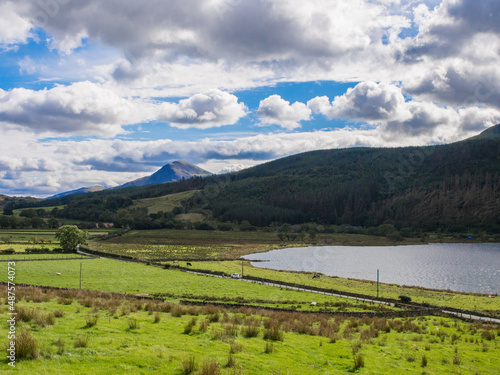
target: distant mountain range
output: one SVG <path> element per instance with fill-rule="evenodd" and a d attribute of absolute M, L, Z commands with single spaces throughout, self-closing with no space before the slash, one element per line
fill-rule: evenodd
<path fill-rule="evenodd" d="M 197 166 L 185 161 L 175 161 L 164 166 L 159 170 L 151 175 L 128 182 L 115 188 L 115 189 L 122 188 L 143 186 L 178 181 L 196 176 L 206 177 L 213 174 Z"/>
<path fill-rule="evenodd" d="M 185 161 L 174 161 L 164 166 L 159 170 L 151 175 L 134 180 L 113 188 L 113 189 L 117 189 L 129 187 L 134 187 L 165 183 L 178 181 L 196 176 L 206 177 L 213 174 L 197 166 Z M 57 199 L 72 195 L 97 192 L 108 189 L 109 188 L 99 185 L 89 187 L 85 187 L 57 194 L 46 199 Z"/>
<path fill-rule="evenodd" d="M 71 195 L 89 193 L 105 190 L 107 188 L 106 187 L 99 185 L 94 185 L 96 186 L 87 187 L 83 187 L 78 189 L 65 192 L 57 194 L 46 199 L 56 199 Z"/>

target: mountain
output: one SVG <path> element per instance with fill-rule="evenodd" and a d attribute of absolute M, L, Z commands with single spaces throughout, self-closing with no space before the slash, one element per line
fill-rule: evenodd
<path fill-rule="evenodd" d="M 135 187 L 149 185 L 178 181 L 184 179 L 188 179 L 195 176 L 199 176 L 203 177 L 212 175 L 212 173 L 205 170 L 185 161 L 175 161 L 164 166 L 154 174 L 128 182 L 115 188 Z"/>
<path fill-rule="evenodd" d="M 55 195 L 47 198 L 45 199 L 56 199 L 64 197 L 71 195 L 89 193 L 101 191 L 107 189 L 106 187 L 98 185 L 93 186 L 89 187 L 84 187 L 74 190 L 61 193 Z"/>
<path fill-rule="evenodd" d="M 310 223 L 368 228 L 395 227 L 403 233 L 417 233 L 421 231 L 446 231 L 462 233 L 477 229 L 500 234 L 500 138 L 498 125 L 484 131 L 481 135 L 451 144 L 419 147 L 379 148 L 363 147 L 313 151 L 286 157 L 233 173 L 191 178 L 174 182 L 112 190 L 64 197 L 53 203 L 66 206 L 57 213 L 63 218 L 117 223 L 139 229 L 171 227 L 173 218 L 171 211 L 155 216 L 148 215 L 146 211 L 134 208 L 134 200 L 158 197 L 188 191 L 195 191 L 191 199 L 182 202 L 181 212 L 211 212 L 213 218 L 221 222 L 246 221 L 257 226 Z M 156 174 L 172 173 L 173 167 L 166 166 Z M 141 182 L 154 182 L 153 175 Z"/>
<path fill-rule="evenodd" d="M 254 225 L 262 226 L 274 223 L 296 223 L 315 222 L 324 224 L 345 225 L 372 227 L 384 224 L 392 224 L 399 228 L 434 230 L 441 228 L 449 230 L 464 231 L 468 228 L 487 228 L 493 231 L 500 231 L 500 125 L 485 130 L 479 137 L 445 145 L 397 148 L 354 148 L 313 151 L 295 155 L 263 164 L 229 175 L 227 183 L 219 184 L 219 195 L 205 200 L 206 206 L 212 209 L 213 216 L 222 222 L 247 220 Z M 192 200 L 204 202 L 200 198 L 201 192 Z"/>
<path fill-rule="evenodd" d="M 491 127 L 485 130 L 478 135 L 474 137 L 470 138 L 471 139 L 491 139 L 500 138 L 500 123 L 496 125 Z"/>

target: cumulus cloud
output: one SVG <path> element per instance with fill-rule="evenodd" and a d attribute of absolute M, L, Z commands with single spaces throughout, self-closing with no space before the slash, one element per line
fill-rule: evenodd
<path fill-rule="evenodd" d="M 352 88 L 347 90 L 346 94 L 336 97 L 331 103 L 328 97 L 316 97 L 307 102 L 308 106 L 315 113 L 319 113 L 331 119 L 340 119 L 357 122 L 364 122 L 380 126 L 388 132 L 386 136 L 410 135 L 415 136 L 423 134 L 443 134 L 443 127 L 451 134 L 463 134 L 471 130 L 479 130 L 492 125 L 500 121 L 500 111 L 493 108 L 485 108 L 471 107 L 467 109 L 456 110 L 450 107 L 443 107 L 431 102 L 421 102 L 413 100 L 406 100 L 400 87 L 387 84 L 371 82 L 363 82 Z"/>
<path fill-rule="evenodd" d="M 51 89 L 37 91 L 21 88 L 4 91 L 0 89 L 0 121 L 10 126 L 27 128 L 37 133 L 54 133 L 68 135 L 97 135 L 109 137 L 125 132 L 122 126 L 155 120 L 168 122 L 173 126 L 184 128 L 192 127 L 205 128 L 233 124 L 246 114 L 246 106 L 239 102 L 236 96 L 216 89 L 182 100 L 178 103 L 153 102 L 121 97 L 111 90 L 90 82 L 79 82 L 68 86 L 57 86 Z"/>
<path fill-rule="evenodd" d="M 161 104 L 158 113 L 157 120 L 168 122 L 171 125 L 180 128 L 189 128 L 191 127 L 203 129 L 213 127 L 233 124 L 246 115 L 246 106 L 242 103 L 238 103 L 238 98 L 234 95 L 222 91 L 217 89 L 213 89 L 204 93 L 197 94 L 187 99 L 183 99 L 177 103 L 165 103 Z"/>
<path fill-rule="evenodd" d="M 311 99 L 308 103 L 308 107 L 317 113 L 321 113 L 331 119 L 334 118 L 353 119 L 357 121 L 373 121 L 403 119 L 408 118 L 410 115 L 405 107 L 405 99 L 400 88 L 392 85 L 382 83 L 378 84 L 371 81 L 359 83 L 353 88 L 348 89 L 344 95 L 336 97 L 330 105 L 329 97 L 319 97 Z"/>
<path fill-rule="evenodd" d="M 304 103 L 296 102 L 290 105 L 290 102 L 283 99 L 278 95 L 273 95 L 261 101 L 260 102 L 259 107 L 257 111 L 257 115 L 260 119 L 262 124 L 276 124 L 286 129 L 291 130 L 300 127 L 300 121 L 310 120 L 311 111 Z"/>
<path fill-rule="evenodd" d="M 25 127 L 37 133 L 50 133 L 113 136 L 123 132 L 122 125 L 130 124 L 148 120 L 147 109 L 138 102 L 133 100 L 128 100 L 117 95 L 112 91 L 90 82 L 80 82 L 67 86 L 57 86 L 51 89 L 46 89 L 38 91 L 21 88 L 16 88 L 9 91 L 0 90 L 0 121 L 15 127 Z"/>

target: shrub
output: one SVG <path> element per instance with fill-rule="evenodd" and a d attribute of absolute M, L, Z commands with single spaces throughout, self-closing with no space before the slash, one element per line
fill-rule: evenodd
<path fill-rule="evenodd" d="M 190 356 L 190 357 L 183 360 L 182 363 L 182 374 L 184 375 L 188 375 L 193 373 L 196 369 L 196 360 L 195 356 Z"/>
<path fill-rule="evenodd" d="M 21 360 L 33 360 L 38 358 L 40 354 L 40 351 L 37 343 L 31 332 L 26 330 L 22 330 L 20 334 L 16 336 L 15 340 L 16 354 L 16 359 Z"/>
<path fill-rule="evenodd" d="M 56 309 L 53 313 L 56 318 L 60 318 L 64 316 L 64 312 L 62 310 Z"/>

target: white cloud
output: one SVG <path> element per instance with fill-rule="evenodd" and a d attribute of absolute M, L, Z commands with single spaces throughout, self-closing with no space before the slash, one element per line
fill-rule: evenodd
<path fill-rule="evenodd" d="M 304 103 L 296 102 L 290 105 L 290 102 L 283 99 L 278 95 L 273 95 L 260 102 L 257 114 L 263 124 L 276 124 L 286 129 L 291 130 L 300 127 L 299 121 L 305 121 L 310 119 L 311 111 Z"/>
<path fill-rule="evenodd" d="M 37 91 L 21 88 L 16 88 L 9 91 L 0 91 L 0 122 L 15 127 L 25 127 L 36 133 L 48 133 L 72 135 L 76 134 L 89 135 L 113 136 L 124 132 L 122 125 L 131 124 L 148 120 L 148 108 L 136 101 L 122 98 L 110 90 L 90 82 L 80 82 L 67 86 L 57 86 L 51 89 Z"/>
<path fill-rule="evenodd" d="M 28 20 L 20 15 L 20 8 L 26 8 L 26 5 L 21 2 L 5 0 L 0 3 L 0 48 L 15 44 L 24 44 L 31 35 L 30 30 L 32 26 Z"/>
<path fill-rule="evenodd" d="M 346 94 L 337 97 L 330 103 L 329 97 L 318 97 L 311 99 L 308 103 L 308 107 L 312 109 L 314 113 L 319 113 L 331 119 L 335 118 L 350 121 L 367 123 L 379 126 L 387 132 L 386 137 L 409 135 L 416 136 L 425 134 L 436 137 L 437 133 L 442 135 L 438 138 L 444 142 L 472 130 L 481 130 L 500 121 L 500 111 L 496 109 L 472 107 L 466 109 L 456 110 L 450 107 L 443 107 L 433 103 L 410 100 L 406 100 L 401 89 L 397 86 L 372 82 L 362 82 L 353 88 L 347 90 Z M 443 129 L 450 134 L 445 137 Z"/>
<path fill-rule="evenodd" d="M 187 99 L 183 99 L 177 103 L 164 103 L 160 105 L 158 120 L 168 122 L 172 126 L 180 128 L 197 128 L 204 129 L 212 127 L 235 124 L 238 120 L 246 115 L 246 106 L 242 103 L 238 103 L 238 98 L 235 96 L 217 89 L 213 89 L 201 94 L 197 94 Z"/>
<path fill-rule="evenodd" d="M 24 127 L 36 133 L 44 133 L 70 135 L 96 135 L 111 137 L 124 132 L 123 126 L 156 120 L 169 122 L 173 126 L 184 128 L 192 127 L 203 128 L 234 124 L 242 117 L 246 115 L 246 106 L 239 102 L 236 96 L 216 89 L 192 96 L 177 103 L 156 103 L 147 101 L 121 97 L 112 90 L 90 82 L 79 82 L 68 86 L 57 86 L 48 90 L 37 91 L 21 88 L 4 91 L 0 89 L 0 122 L 12 127 Z"/>

